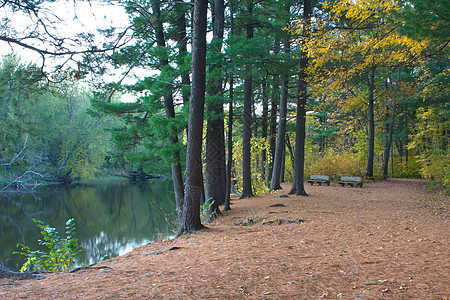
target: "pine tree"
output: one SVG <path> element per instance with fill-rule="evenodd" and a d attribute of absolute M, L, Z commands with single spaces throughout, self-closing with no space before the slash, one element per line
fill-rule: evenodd
<path fill-rule="evenodd" d="M 204 227 L 201 223 L 200 216 L 200 203 L 202 187 L 202 162 L 201 158 L 204 109 L 206 86 L 206 43 L 207 21 L 207 12 L 208 0 L 197 0 L 194 2 L 193 23 L 192 50 L 192 73 L 191 98 L 189 108 L 189 117 L 186 168 L 186 183 L 184 205 L 180 228 L 177 235 L 193 232 Z"/>

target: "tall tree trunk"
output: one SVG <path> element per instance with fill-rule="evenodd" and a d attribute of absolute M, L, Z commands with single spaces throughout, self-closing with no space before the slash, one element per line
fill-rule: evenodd
<path fill-rule="evenodd" d="M 206 43 L 207 21 L 207 14 L 208 0 L 195 0 L 194 4 L 192 46 L 192 73 L 191 96 L 189 111 L 189 117 L 186 162 L 186 185 L 182 221 L 177 236 L 204 228 L 201 223 L 200 214 L 200 204 L 202 185 L 202 162 L 201 158 L 202 146 L 202 137 L 204 113 L 204 108 L 206 84 Z"/>
<path fill-rule="evenodd" d="M 395 90 L 400 80 L 401 69 L 399 66 L 397 74 L 396 84 L 393 91 L 392 92 L 393 96 L 392 113 L 390 120 L 390 121 L 387 125 L 388 129 L 387 134 L 388 135 L 386 139 L 384 152 L 383 159 L 383 164 L 382 168 L 383 172 L 383 177 L 386 178 L 388 177 L 388 172 L 389 158 L 391 151 L 392 147 L 393 133 L 395 118 L 397 106 L 397 90 Z M 386 90 L 388 89 L 388 85 L 386 85 Z M 389 94 L 388 90 L 386 93 Z"/>
<path fill-rule="evenodd" d="M 171 163 L 171 169 L 173 184 L 174 191 L 176 203 L 176 209 L 179 222 L 181 221 L 183 207 L 184 197 L 184 187 L 182 174 L 181 161 L 180 151 L 175 149 L 174 154 L 173 153 L 175 161 Z M 166 107 L 166 118 L 175 118 L 175 112 L 170 110 L 170 108 L 173 108 L 173 102 L 169 99 L 165 105 Z M 179 141 L 178 136 L 175 134 L 170 137 L 170 145 L 178 145 Z"/>
<path fill-rule="evenodd" d="M 294 166 L 293 183 L 289 194 L 295 194 L 303 196 L 307 196 L 304 186 L 304 176 L 305 154 L 306 121 L 306 102 L 307 98 L 306 89 L 306 78 L 302 79 L 299 79 L 299 87 L 297 103 L 296 137 L 295 146 L 295 155 Z M 304 71 L 299 71 L 301 72 L 300 77 L 306 77 L 306 74 L 303 75 Z M 307 56 L 305 59 L 307 60 Z"/>
<path fill-rule="evenodd" d="M 295 153 L 294 166 L 293 183 L 289 194 L 292 194 L 296 193 L 298 195 L 307 196 L 304 186 L 304 175 L 305 153 L 306 122 L 307 85 L 307 75 L 306 71 L 308 66 L 308 52 L 305 44 L 310 35 L 309 27 L 311 18 L 312 8 L 311 0 L 304 0 L 304 19 L 305 23 L 304 32 L 304 36 L 302 42 L 302 50 L 300 60 L 300 68 L 298 82 L 297 111 L 296 130 Z"/>
<path fill-rule="evenodd" d="M 407 169 L 408 167 L 408 165 L 409 153 L 407 145 L 408 145 L 408 137 L 409 133 L 408 126 L 408 118 L 405 114 L 405 164 Z"/>
<path fill-rule="evenodd" d="M 209 116 L 207 122 L 206 149 L 205 186 L 205 195 L 206 201 L 214 201 L 208 214 L 208 219 L 213 218 L 220 214 L 218 205 L 225 203 L 226 187 L 226 177 L 225 146 L 223 110 L 222 85 L 222 77 L 221 62 L 213 62 L 209 70 L 212 79 L 208 83 L 208 92 L 209 96 L 208 110 Z M 224 0 L 214 0 L 214 23 L 213 38 L 211 44 L 211 50 L 215 52 L 220 53 L 222 49 L 222 43 L 224 31 Z"/>
<path fill-rule="evenodd" d="M 368 86 L 368 113 L 369 125 L 368 144 L 368 148 L 367 169 L 366 174 L 369 179 L 373 179 L 374 159 L 374 149 L 375 133 L 374 110 L 374 93 L 375 75 L 376 67 L 372 65 Z"/>
<path fill-rule="evenodd" d="M 267 128 L 268 106 L 268 99 L 267 94 L 266 81 L 264 80 L 261 87 L 262 91 L 262 107 L 261 128 L 261 136 L 264 141 L 266 141 L 267 137 Z M 261 152 L 261 178 L 264 179 L 266 178 L 266 173 L 267 155 L 267 151 L 265 146 Z"/>
<path fill-rule="evenodd" d="M 241 198 L 253 197 L 251 174 L 251 137 L 252 115 L 251 111 L 252 105 L 252 77 L 250 67 L 248 64 L 245 68 L 244 83 L 244 88 L 243 131 L 243 190 Z M 246 25 L 246 29 L 247 39 L 252 39 L 254 30 L 253 25 L 251 20 L 249 20 Z M 247 0 L 247 12 L 250 18 L 253 13 L 253 0 Z"/>
<path fill-rule="evenodd" d="M 253 122 L 252 120 L 253 128 L 253 138 L 257 138 L 258 136 L 258 118 L 256 114 L 256 112 L 255 101 L 252 101 L 252 116 Z M 257 175 L 260 171 L 260 157 L 259 153 L 256 153 L 253 158 L 254 168 L 252 171 L 253 176 L 257 181 Z"/>
<path fill-rule="evenodd" d="M 285 138 L 286 146 L 289 152 L 289 154 L 291 158 L 291 164 L 292 169 L 294 169 L 294 165 L 295 151 L 292 146 L 292 144 L 290 140 L 289 134 L 287 133 L 286 132 Z"/>
<path fill-rule="evenodd" d="M 288 89 L 288 74 L 282 74 L 281 78 L 281 92 L 279 110 L 279 121 L 277 135 L 275 153 L 273 161 L 274 161 L 270 187 L 270 191 L 281 189 L 281 182 L 282 162 L 285 145 L 285 137 L 286 125 L 287 111 Z M 286 39 L 284 47 L 285 47 L 285 52 L 289 52 L 289 47 L 290 47 L 288 39 Z"/>
<path fill-rule="evenodd" d="M 269 121 L 269 151 L 271 158 L 268 164 L 268 167 L 266 179 L 266 184 L 270 189 L 270 183 L 273 171 L 273 160 L 275 155 L 276 141 L 277 123 L 278 105 L 279 101 L 280 79 L 279 75 L 272 75 L 272 80 L 271 107 Z M 280 50 L 280 41 L 277 39 L 274 44 L 274 53 L 277 54 Z"/>
<path fill-rule="evenodd" d="M 181 222 L 183 208 L 184 190 L 181 163 L 180 150 L 175 150 L 172 157 L 171 170 L 176 203 L 176 209 L 179 222 Z M 155 27 L 156 41 L 158 46 L 164 48 L 166 47 L 166 43 L 160 13 L 160 1 L 156 1 L 152 3 L 152 8 L 155 18 Z M 170 119 L 175 118 L 175 114 L 172 91 L 172 87 L 169 83 L 166 87 L 164 99 L 164 105 L 166 117 Z M 171 134 L 169 138 L 170 144 L 174 146 L 178 145 L 179 141 L 176 128 L 172 128 Z M 162 70 L 169 64 L 168 59 L 162 57 L 159 61 L 160 70 Z"/>
<path fill-rule="evenodd" d="M 226 211 L 231 209 L 230 205 L 231 183 L 232 172 L 233 160 L 233 125 L 234 119 L 233 112 L 234 90 L 234 81 L 233 72 L 229 72 L 230 79 L 229 96 L 229 107 L 228 130 L 228 143 L 227 147 L 228 153 L 227 165 L 226 188 L 226 193 L 225 202 L 223 210 Z M 233 36 L 234 34 L 234 15 L 233 4 L 230 0 L 230 35 Z"/>
<path fill-rule="evenodd" d="M 391 147 L 391 156 L 390 154 L 391 158 L 391 177 L 394 177 L 394 155 L 393 157 L 394 153 L 394 149 L 395 148 Z"/>
<path fill-rule="evenodd" d="M 229 105 L 228 129 L 228 146 L 227 144 L 228 152 L 227 168 L 226 187 L 226 191 L 225 204 L 223 210 L 226 211 L 231 209 L 230 204 L 231 182 L 232 173 L 233 155 L 233 143 L 232 139 L 233 133 L 232 127 L 233 127 L 233 100 L 234 88 L 233 89 L 234 80 L 233 75 L 230 71 L 230 76 Z"/>
<path fill-rule="evenodd" d="M 408 144 L 408 137 L 409 133 L 408 126 L 408 119 L 406 115 L 405 116 L 405 129 L 406 133 L 405 136 L 405 146 L 409 145 Z M 405 147 L 405 161 L 407 168 L 408 166 L 409 154 L 408 147 Z"/>
<path fill-rule="evenodd" d="M 270 132 L 269 133 L 269 150 L 271 158 L 268 166 L 267 177 L 266 182 L 268 187 L 270 187 L 270 183 L 273 171 L 273 163 L 275 155 L 276 143 L 277 124 L 278 104 L 279 95 L 276 93 L 280 90 L 279 81 L 279 76 L 274 74 L 273 79 L 271 101 L 270 120 L 269 128 Z"/>
<path fill-rule="evenodd" d="M 387 134 L 385 143 L 385 147 L 383 155 L 383 163 L 382 167 L 383 173 L 383 177 L 386 178 L 388 177 L 388 168 L 390 155 L 392 144 L 393 134 L 393 130 L 396 110 L 394 106 L 393 111 L 391 117 L 388 124 L 386 124 L 386 132 Z"/>
<path fill-rule="evenodd" d="M 285 182 L 285 177 L 286 155 L 286 147 L 284 146 L 282 154 L 282 162 L 280 176 L 280 184 Z M 286 141 L 286 138 L 285 139 Z"/>

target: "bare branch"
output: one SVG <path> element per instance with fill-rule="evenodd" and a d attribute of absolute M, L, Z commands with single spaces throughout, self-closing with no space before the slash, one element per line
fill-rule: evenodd
<path fill-rule="evenodd" d="M 21 156 L 25 149 L 27 144 L 28 138 L 28 134 L 26 134 L 26 138 L 24 144 L 24 145 L 21 151 L 15 156 L 13 158 L 9 163 L 0 164 L 0 167 L 6 166 L 10 166 Z"/>
<path fill-rule="evenodd" d="M 15 179 L 9 184 L 1 189 L 0 192 L 3 192 L 10 187 L 14 185 L 19 185 L 19 184 L 23 187 L 24 187 L 21 180 L 24 177 L 29 174 L 33 174 L 38 176 L 42 178 L 44 178 L 45 177 L 41 174 L 32 170 L 33 169 L 37 166 L 36 165 L 32 165 L 34 166 L 29 167 L 27 171 L 26 171 L 21 175 Z M 37 184 L 35 184 L 35 186 L 33 187 L 33 191 L 34 190 Z"/>

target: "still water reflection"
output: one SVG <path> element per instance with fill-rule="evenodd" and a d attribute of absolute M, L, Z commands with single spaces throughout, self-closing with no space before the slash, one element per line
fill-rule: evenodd
<path fill-rule="evenodd" d="M 134 248 L 159 238 L 166 238 L 173 235 L 176 226 L 175 203 L 171 180 L 158 179 L 144 184 L 137 184 L 123 183 L 67 187 L 61 187 L 43 190 L 36 194 L 26 193 L 0 193 L 0 261 L 10 268 L 19 269 L 24 262 L 24 258 L 11 252 L 19 250 L 16 246 L 19 241 L 33 249 L 38 249 L 37 240 L 41 237 L 38 227 L 33 223 L 32 218 L 40 219 L 56 229 L 65 238 L 65 222 L 70 218 L 76 218 L 77 237 L 86 250 L 85 262 L 88 264 L 100 261 L 105 256 L 113 257 L 130 251 Z"/>

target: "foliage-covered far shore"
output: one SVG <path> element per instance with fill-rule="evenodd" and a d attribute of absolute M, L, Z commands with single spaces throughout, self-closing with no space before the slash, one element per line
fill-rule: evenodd
<path fill-rule="evenodd" d="M 32 64 L 26 65 L 17 56 L 6 56 L 0 63 L 0 175 L 1 189 L 7 188 L 30 190 L 41 184 L 66 183 L 76 180 L 98 178 L 108 174 L 120 175 L 125 169 L 139 169 L 139 165 L 135 166 L 125 163 L 124 154 L 113 144 L 111 131 L 115 128 L 123 125 L 119 120 L 92 110 L 91 102 L 93 98 L 93 92 L 81 82 L 69 80 L 59 83 L 49 83 L 39 76 L 41 70 Z M 165 168 L 158 168 L 159 174 Z"/>

